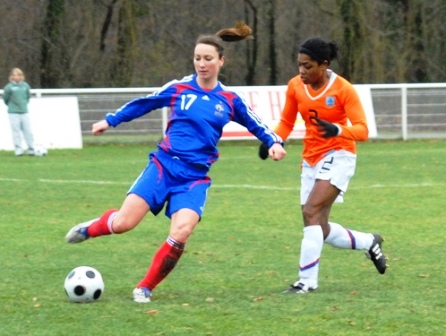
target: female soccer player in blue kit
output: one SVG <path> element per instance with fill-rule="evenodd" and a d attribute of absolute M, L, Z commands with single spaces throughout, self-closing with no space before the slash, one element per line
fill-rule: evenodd
<path fill-rule="evenodd" d="M 108 209 L 101 217 L 76 225 L 66 234 L 67 243 L 79 243 L 87 239 L 104 235 L 119 234 L 129 231 L 136 227 L 149 211 L 156 215 L 166 206 L 165 214 L 171 219 L 169 236 L 156 253 L 146 274 L 133 291 L 133 301 L 143 303 L 149 302 L 154 288 L 172 271 L 183 252 L 188 239 L 202 216 L 211 180 L 207 174 L 212 164 L 218 160 L 219 154 L 217 147 L 224 125 L 232 120 L 244 126 L 269 148 L 269 156 L 274 160 L 281 160 L 286 155 L 282 139 L 265 126 L 241 97 L 218 82 L 218 74 L 225 61 L 223 54 L 223 41 L 232 42 L 250 38 L 251 30 L 247 25 L 240 23 L 233 28 L 224 29 L 213 35 L 202 35 L 196 41 L 194 53 L 194 63 L 196 74 L 187 76 L 182 79 L 169 82 L 153 95 L 133 100 L 123 106 L 114 113 L 106 115 L 105 119 L 92 125 L 92 132 L 95 136 L 101 134 L 109 128 L 142 116 L 153 110 L 165 107 L 171 107 L 165 138 L 158 144 L 158 151 L 150 153 L 148 165 L 132 185 L 120 209 Z"/>

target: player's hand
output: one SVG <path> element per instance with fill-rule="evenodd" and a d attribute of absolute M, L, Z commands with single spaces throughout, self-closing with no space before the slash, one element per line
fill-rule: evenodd
<path fill-rule="evenodd" d="M 259 147 L 258 155 L 262 160 L 266 160 L 268 158 L 269 154 L 269 149 L 265 144 L 261 143 Z"/>
<path fill-rule="evenodd" d="M 103 133 L 110 127 L 106 120 L 102 120 L 92 125 L 92 134 L 95 135 L 99 135 Z"/>
<path fill-rule="evenodd" d="M 274 161 L 278 161 L 283 159 L 287 153 L 286 152 L 282 144 L 278 143 L 275 143 L 270 147 L 269 151 L 269 155 Z"/>
<path fill-rule="evenodd" d="M 335 137 L 335 136 L 339 135 L 339 128 L 335 125 L 326 121 L 322 120 L 318 118 L 315 118 L 318 127 L 318 131 L 322 133 L 322 137 L 325 138 Z"/>

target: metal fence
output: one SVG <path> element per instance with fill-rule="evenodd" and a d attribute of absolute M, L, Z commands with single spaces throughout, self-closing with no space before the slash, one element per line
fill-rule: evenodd
<path fill-rule="evenodd" d="M 378 139 L 403 139 L 442 138 L 446 137 L 446 83 L 435 83 L 431 84 L 370 84 L 378 135 Z M 121 124 L 118 128 L 111 129 L 102 137 L 94 137 L 90 135 L 91 124 L 104 118 L 106 113 L 112 112 L 130 100 L 153 93 L 157 88 L 128 88 L 124 89 L 33 89 L 32 94 L 38 97 L 47 96 L 77 96 L 79 105 L 83 143 L 156 141 L 162 138 L 166 121 L 162 110 L 154 111 L 130 123 Z"/>
<path fill-rule="evenodd" d="M 165 120 L 162 109 L 153 111 L 129 123 L 122 123 L 116 128 L 111 128 L 102 137 L 95 137 L 91 135 L 91 126 L 93 123 L 103 119 L 107 113 L 114 112 L 118 108 L 133 99 L 151 94 L 159 88 L 126 88 L 124 89 L 33 89 L 32 92 L 37 97 L 60 96 L 76 96 L 78 99 L 83 144 L 93 143 L 122 142 L 136 142 L 157 141 L 162 138 L 165 127 Z"/>
<path fill-rule="evenodd" d="M 430 138 L 442 138 L 446 137 L 446 83 L 434 83 L 432 84 L 402 84 L 370 85 L 378 133 L 378 138 L 399 138 L 403 139 Z"/>

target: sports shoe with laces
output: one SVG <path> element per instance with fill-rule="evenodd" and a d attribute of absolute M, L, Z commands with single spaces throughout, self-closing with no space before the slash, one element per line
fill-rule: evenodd
<path fill-rule="evenodd" d="M 382 249 L 382 244 L 384 240 L 381 235 L 377 234 L 373 234 L 374 239 L 372 244 L 370 248 L 366 253 L 367 258 L 369 258 L 374 264 L 376 268 L 380 274 L 384 274 L 388 266 L 387 263 L 387 257 L 383 254 Z"/>
<path fill-rule="evenodd" d="M 299 281 L 297 281 L 297 282 L 290 286 L 290 288 L 289 288 L 282 293 L 287 294 L 305 294 L 309 292 L 313 291 L 317 289 L 317 286 L 311 286 L 311 287 Z"/>
<path fill-rule="evenodd" d="M 150 302 L 151 292 L 148 288 L 140 287 L 142 288 L 135 288 L 133 291 L 133 299 L 135 302 L 142 303 L 146 303 Z"/>
<path fill-rule="evenodd" d="M 67 242 L 72 244 L 77 243 L 83 242 L 89 238 L 87 231 L 88 227 L 95 221 L 97 220 L 97 218 L 92 220 L 82 223 L 76 225 L 69 230 L 65 237 Z"/>

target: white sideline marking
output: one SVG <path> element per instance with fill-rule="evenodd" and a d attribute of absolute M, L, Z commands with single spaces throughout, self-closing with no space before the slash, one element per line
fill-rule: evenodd
<path fill-rule="evenodd" d="M 214 184 L 210 187 L 213 188 L 236 188 L 255 189 L 275 190 L 298 190 L 298 188 L 286 187 L 269 186 L 253 185 L 242 184 L 236 185 L 214 185 Z"/>
<path fill-rule="evenodd" d="M 48 183 L 71 184 L 88 184 L 111 185 L 126 185 L 130 186 L 132 182 L 101 181 L 89 180 L 60 180 L 42 179 L 38 179 L 37 182 Z M 425 182 L 423 183 L 395 184 L 386 185 L 382 184 L 376 184 L 368 186 L 353 187 L 349 187 L 349 190 L 354 189 L 367 189 L 374 188 L 372 189 L 383 188 L 411 188 L 426 187 L 439 186 L 442 184 L 435 183 Z M 239 188 L 252 189 L 275 190 L 283 190 L 296 191 L 300 189 L 297 187 L 288 187 L 266 186 L 259 185 L 238 184 L 234 184 L 230 185 L 212 185 L 212 188 Z M 9 182 L 26 182 L 31 180 L 11 178 L 0 178 L 0 181 Z"/>
<path fill-rule="evenodd" d="M 39 182 L 48 183 L 58 183 L 65 184 L 63 183 L 70 184 L 68 183 L 75 184 L 120 184 L 118 185 L 124 184 L 129 185 L 129 183 L 127 182 L 106 181 L 83 180 L 56 180 L 42 179 L 38 179 Z"/>
<path fill-rule="evenodd" d="M 16 182 L 28 181 L 23 179 L 6 178 L 0 178 L 0 181 L 6 181 L 11 182 L 9 181 Z"/>

